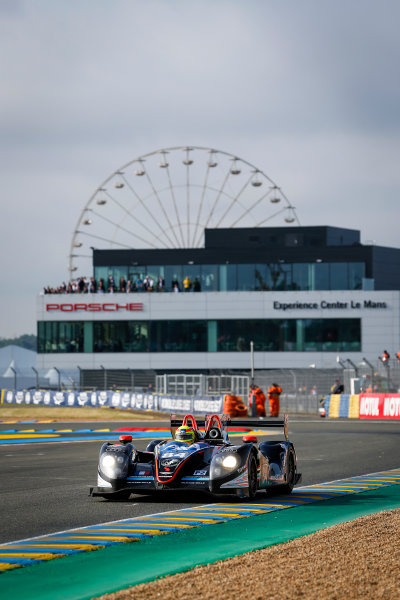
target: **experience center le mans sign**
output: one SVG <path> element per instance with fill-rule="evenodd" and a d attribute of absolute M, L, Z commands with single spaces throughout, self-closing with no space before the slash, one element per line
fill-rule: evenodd
<path fill-rule="evenodd" d="M 349 301 L 327 301 L 323 300 L 320 302 L 284 302 L 274 301 L 273 306 L 274 310 L 280 310 L 284 311 L 291 310 L 299 310 L 338 309 L 346 310 L 349 309 L 385 309 L 388 307 L 386 302 L 378 302 L 370 300 L 364 300 L 363 302 L 351 300 Z"/>

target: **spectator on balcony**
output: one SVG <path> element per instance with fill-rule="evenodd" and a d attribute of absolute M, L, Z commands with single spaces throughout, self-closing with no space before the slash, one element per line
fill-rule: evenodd
<path fill-rule="evenodd" d="M 157 291 L 162 292 L 164 291 L 165 286 L 165 282 L 161 275 L 160 275 L 158 279 L 157 286 Z"/>
<path fill-rule="evenodd" d="M 127 284 L 125 279 L 124 276 L 121 276 L 119 286 L 119 291 L 122 293 L 126 293 L 127 289 Z"/>
<path fill-rule="evenodd" d="M 93 278 L 95 277 L 91 277 L 90 279 L 89 286 L 89 290 L 88 288 L 89 293 L 96 293 L 97 291 L 97 284 L 95 279 Z"/>
<path fill-rule="evenodd" d="M 144 291 L 148 291 L 149 283 L 149 277 L 147 274 L 143 280 L 143 287 Z"/>
<path fill-rule="evenodd" d="M 142 292 L 143 290 L 143 281 L 140 276 L 139 274 L 136 280 L 136 291 L 138 292 Z"/>
<path fill-rule="evenodd" d="M 79 293 L 84 293 L 85 288 L 86 284 L 85 279 L 84 277 L 80 277 L 78 283 L 78 289 Z"/>
<path fill-rule="evenodd" d="M 108 292 L 110 293 L 114 293 L 115 289 L 115 282 L 113 276 L 114 275 L 109 275 L 108 282 Z"/>
<path fill-rule="evenodd" d="M 200 292 L 201 290 L 201 286 L 200 282 L 197 277 L 194 279 L 193 286 L 193 291 L 196 292 Z"/>
<path fill-rule="evenodd" d="M 100 278 L 98 287 L 97 292 L 98 293 L 105 293 L 104 279 L 102 278 Z"/>
<path fill-rule="evenodd" d="M 183 284 L 184 292 L 188 292 L 191 290 L 192 286 L 192 282 L 188 275 L 187 275 L 183 281 Z"/>

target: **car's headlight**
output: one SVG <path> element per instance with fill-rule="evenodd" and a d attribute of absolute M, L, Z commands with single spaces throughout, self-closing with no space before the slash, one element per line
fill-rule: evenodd
<path fill-rule="evenodd" d="M 236 456 L 234 455 L 228 455 L 223 458 L 221 463 L 224 468 L 228 469 L 232 469 L 236 468 L 238 464 L 238 460 Z"/>
<path fill-rule="evenodd" d="M 120 477 L 122 473 L 125 461 L 123 456 L 119 455 L 103 454 L 100 460 L 100 468 L 102 472 L 106 476 L 111 479 Z"/>

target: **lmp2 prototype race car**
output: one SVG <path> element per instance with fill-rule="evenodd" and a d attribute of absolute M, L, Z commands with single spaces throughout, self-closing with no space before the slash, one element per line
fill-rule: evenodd
<path fill-rule="evenodd" d="M 132 435 L 121 435 L 118 443 L 105 442 L 100 451 L 97 487 L 91 487 L 89 495 L 102 497 L 109 500 L 127 500 L 131 493 L 148 494 L 168 490 L 200 490 L 216 494 L 235 494 L 241 497 L 253 498 L 258 490 L 275 491 L 281 494 L 290 494 L 302 476 L 297 471 L 297 460 L 294 446 L 288 439 L 288 419 L 286 414 L 283 421 L 273 420 L 231 420 L 229 416 L 213 414 L 198 422 L 192 415 L 186 415 L 182 420 L 171 414 L 170 424 L 172 440 L 152 440 L 144 451 L 139 451 L 132 443 Z M 264 441 L 258 444 L 256 435 L 244 435 L 240 445 L 234 444 L 228 439 L 227 426 L 253 429 L 279 427 L 284 429 L 284 440 Z"/>

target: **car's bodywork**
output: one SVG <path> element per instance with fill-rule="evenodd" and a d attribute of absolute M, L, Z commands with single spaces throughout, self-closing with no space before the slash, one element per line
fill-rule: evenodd
<path fill-rule="evenodd" d="M 227 415 L 214 415 L 207 416 L 199 423 L 203 430 L 199 429 L 196 419 L 191 415 L 186 415 L 183 420 L 171 414 L 171 428 L 172 440 L 152 440 L 144 451 L 137 450 L 133 444 L 131 436 L 121 435 L 118 443 L 106 442 L 101 448 L 99 460 L 97 486 L 90 488 L 90 495 L 103 497 L 111 500 L 128 498 L 131 493 L 147 494 L 159 491 L 183 489 L 202 490 L 216 494 L 232 493 L 252 498 L 260 488 L 267 491 L 274 489 L 284 494 L 289 494 L 302 477 L 297 471 L 297 460 L 294 446 L 288 439 L 288 428 L 287 415 L 282 421 L 272 420 L 232 420 Z M 259 445 L 255 435 L 243 435 L 243 443 L 236 445 L 228 439 L 227 425 L 231 427 L 262 428 L 280 427 L 284 429 L 284 440 L 263 441 Z M 182 425 L 190 424 L 196 433 L 196 442 L 190 446 L 174 440 L 175 430 Z"/>

